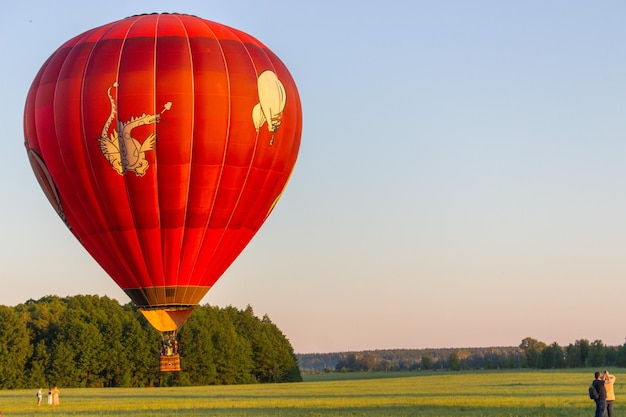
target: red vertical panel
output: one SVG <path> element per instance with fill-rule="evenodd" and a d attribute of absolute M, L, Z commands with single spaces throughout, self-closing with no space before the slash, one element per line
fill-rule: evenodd
<path fill-rule="evenodd" d="M 36 144 L 29 149 L 37 151 L 42 163 L 50 178 L 54 179 L 54 188 L 57 192 L 60 200 L 72 199 L 74 192 L 69 178 L 66 172 L 62 157 L 62 150 L 66 144 L 63 135 L 59 136 L 55 127 L 55 114 L 58 110 L 55 106 L 55 96 L 57 92 L 57 83 L 59 74 L 78 38 L 75 38 L 62 47 L 50 58 L 40 74 L 39 81 L 33 94 L 34 98 L 33 115 L 35 135 L 30 137 L 29 143 Z M 81 224 L 77 219 L 80 218 L 80 208 L 70 204 L 62 207 L 62 214 L 74 234 L 81 240 L 84 233 Z"/>
<path fill-rule="evenodd" d="M 122 175 L 114 168 L 103 150 L 105 146 L 104 138 L 111 140 L 116 128 L 116 120 L 118 88 L 116 87 L 118 68 L 122 46 L 131 22 L 122 21 L 116 24 L 106 26 L 106 31 L 100 36 L 91 40 L 94 44 L 85 67 L 82 88 L 82 127 L 91 181 L 91 190 L 97 200 L 92 208 L 84 210 L 91 216 L 100 216 L 103 224 L 93 231 L 92 239 L 101 239 L 105 241 L 94 252 L 106 257 L 106 261 L 98 261 L 121 288 L 140 286 L 140 282 L 149 282 L 143 259 L 131 256 L 139 247 L 136 239 L 128 240 L 125 235 L 112 225 L 122 223 L 118 218 L 124 207 L 125 213 L 129 212 L 128 204 L 123 200 L 125 184 Z M 112 145 L 106 141 L 109 145 L 105 152 L 113 152 Z M 116 169 L 120 169 L 118 160 Z"/>
<path fill-rule="evenodd" d="M 161 216 L 161 230 L 163 245 L 163 259 L 167 286 L 186 284 L 187 280 L 179 278 L 179 269 L 189 187 L 191 156 L 194 143 L 193 138 L 194 120 L 192 116 L 194 111 L 194 84 L 192 68 L 193 62 L 186 30 L 176 15 L 163 15 L 160 19 L 157 33 L 156 64 L 157 81 L 156 88 L 156 102 L 163 114 L 162 121 L 159 125 L 159 138 L 157 153 L 158 190 L 159 194 L 159 209 Z M 171 103 L 171 110 L 166 110 L 167 103 Z"/>
<path fill-rule="evenodd" d="M 139 246 L 131 251 L 130 256 L 143 261 L 147 272 L 145 279 L 140 282 L 145 287 L 162 287 L 165 281 L 162 262 L 160 224 L 158 206 L 157 169 L 154 164 L 156 160 L 154 146 L 149 146 L 150 140 L 158 133 L 154 115 L 156 106 L 154 95 L 156 80 L 155 64 L 156 32 L 157 15 L 135 17 L 123 42 L 118 71 L 118 109 L 117 120 L 122 161 L 126 161 L 126 171 L 123 176 L 124 187 L 118 191 L 120 200 L 127 202 L 128 212 L 120 213 L 123 218 L 123 239 L 128 240 L 137 239 Z M 164 291 L 158 291 L 158 299 L 164 303 L 165 297 Z"/>
<path fill-rule="evenodd" d="M 83 116 L 81 94 L 85 63 L 90 55 L 93 44 L 82 39 L 70 51 L 64 64 L 60 69 L 56 85 L 56 93 L 54 99 L 54 123 L 59 153 L 59 162 L 63 167 L 63 189 L 61 193 L 66 207 L 74 208 L 72 224 L 81 230 L 81 242 L 89 249 L 100 247 L 105 243 L 98 234 L 94 234 L 94 230 L 102 229 L 106 227 L 98 209 L 97 200 L 92 190 L 92 179 L 86 155 L 86 147 L 81 120 Z M 109 254 L 96 252 L 96 258 L 102 263 L 110 263 Z"/>
<path fill-rule="evenodd" d="M 197 262 L 205 262 L 200 254 L 201 248 L 209 248 L 206 252 L 213 252 L 211 239 L 207 238 L 207 229 L 214 206 L 215 195 L 219 184 L 226 147 L 229 124 L 229 83 L 221 47 L 208 23 L 188 16 L 181 16 L 187 30 L 193 59 L 194 95 L 194 138 L 189 191 L 183 248 L 181 259 L 180 281 L 196 285 L 211 285 L 200 273 L 195 273 Z"/>
<path fill-rule="evenodd" d="M 207 234 L 195 272 L 200 279 L 213 284 L 223 272 L 214 269 L 211 265 L 216 262 L 216 255 L 225 244 L 225 238 L 229 233 L 228 226 L 248 175 L 250 165 L 256 151 L 256 136 L 251 117 L 252 109 L 256 102 L 256 74 L 246 50 L 239 40 L 236 31 L 216 24 L 212 29 L 220 41 L 220 45 L 227 72 L 229 96 L 229 128 L 226 139 L 226 150 Z M 230 265 L 235 256 L 227 253 Z"/>
<path fill-rule="evenodd" d="M 104 269 L 112 275 L 117 283 L 123 288 L 149 283 L 150 279 L 142 257 L 139 242 L 133 230 L 134 225 L 125 190 L 125 181 L 120 171 L 119 150 L 117 156 L 117 171 L 113 166 L 103 152 L 102 135 L 110 139 L 116 130 L 119 111 L 119 86 L 117 86 L 119 65 L 122 47 L 132 22 L 123 22 L 106 26 L 106 31 L 101 37 L 92 40 L 95 44 L 86 65 L 82 93 L 82 124 L 89 161 L 92 181 L 91 187 L 83 189 L 82 194 L 92 191 L 97 197 L 97 206 L 85 212 L 92 216 L 100 211 L 105 223 L 103 228 L 94 232 L 106 239 L 106 243 L 99 246 L 95 253 L 104 254 L 108 258 L 106 262 L 100 262 Z M 117 272 L 110 271 L 122 269 Z"/>

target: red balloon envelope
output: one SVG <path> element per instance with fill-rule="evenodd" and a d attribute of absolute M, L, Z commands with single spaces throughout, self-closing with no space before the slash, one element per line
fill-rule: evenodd
<path fill-rule="evenodd" d="M 62 45 L 45 63 L 34 80 L 26 101 L 24 123 L 26 149 L 37 179 L 55 209 L 79 241 L 134 302 L 154 327 L 163 332 L 176 330 L 254 236 L 276 204 L 290 176 L 297 157 L 301 133 L 301 104 L 295 84 L 284 64 L 262 43 L 241 31 L 193 16 L 172 13 L 134 16 L 87 31 Z"/>

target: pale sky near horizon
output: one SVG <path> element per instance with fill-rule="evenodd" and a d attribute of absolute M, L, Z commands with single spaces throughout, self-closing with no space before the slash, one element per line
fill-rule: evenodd
<path fill-rule="evenodd" d="M 99 2 L 34 0 L 4 4 L 0 20 L 1 81 L 0 124 L 4 135 L 0 179 L 0 280 L 0 304 L 12 306 L 48 295 L 99 294 L 127 303 L 129 299 L 78 244 L 49 205 L 31 171 L 23 145 L 22 115 L 25 97 L 35 75 L 48 56 L 66 40 L 94 27 L 140 13 L 175 12 L 192 14 L 242 30 L 261 40 L 286 63 L 298 86 L 303 106 L 302 146 L 293 176 L 271 218 L 202 302 L 210 305 L 252 307 L 257 315 L 269 315 L 300 353 L 399 348 L 514 346 L 526 337 L 567 345 L 579 339 L 600 340 L 609 345 L 623 345 L 626 335 L 620 320 L 626 313 L 626 120 L 625 2 L 618 1 L 480 1 L 450 0 L 273 2 L 231 1 L 118 1 Z"/>

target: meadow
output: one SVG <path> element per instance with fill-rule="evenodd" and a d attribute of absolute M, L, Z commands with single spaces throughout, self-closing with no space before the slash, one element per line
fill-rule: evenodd
<path fill-rule="evenodd" d="M 63 416 L 84 417 L 91 416 L 167 417 L 214 416 L 279 416 L 283 417 L 308 416 L 357 416 L 476 417 L 575 417 L 592 415 L 594 402 L 587 397 L 587 389 L 593 377 L 591 369 L 555 371 L 489 371 L 325 374 L 305 376 L 305 382 L 278 384 L 130 389 L 118 388 L 60 389 L 60 406 L 47 406 L 45 395 L 41 407 L 36 405 L 36 388 L 29 390 L 0 390 L 0 407 L 2 417 Z M 620 393 L 624 370 L 610 370 L 618 376 L 615 387 L 617 398 L 615 405 L 616 414 L 621 415 Z"/>

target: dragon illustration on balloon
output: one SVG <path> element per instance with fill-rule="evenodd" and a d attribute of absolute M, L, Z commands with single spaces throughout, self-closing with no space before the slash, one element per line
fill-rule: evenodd
<path fill-rule="evenodd" d="M 111 125 L 116 116 L 117 110 L 114 98 L 111 93 L 111 88 L 118 88 L 118 83 L 114 82 L 107 90 L 107 94 L 110 102 L 110 114 L 103 127 L 99 141 L 101 150 L 106 159 L 119 174 L 123 175 L 127 172 L 132 171 L 138 176 L 144 176 L 149 164 L 145 156 L 145 153 L 154 149 L 156 141 L 156 135 L 153 131 L 142 143 L 131 135 L 133 129 L 143 125 L 159 123 L 162 115 L 165 111 L 170 110 L 172 106 L 172 102 L 167 102 L 160 114 L 149 114 L 143 113 L 141 116 L 133 117 L 126 123 L 118 121 L 117 126 L 112 133 L 108 133 Z"/>

